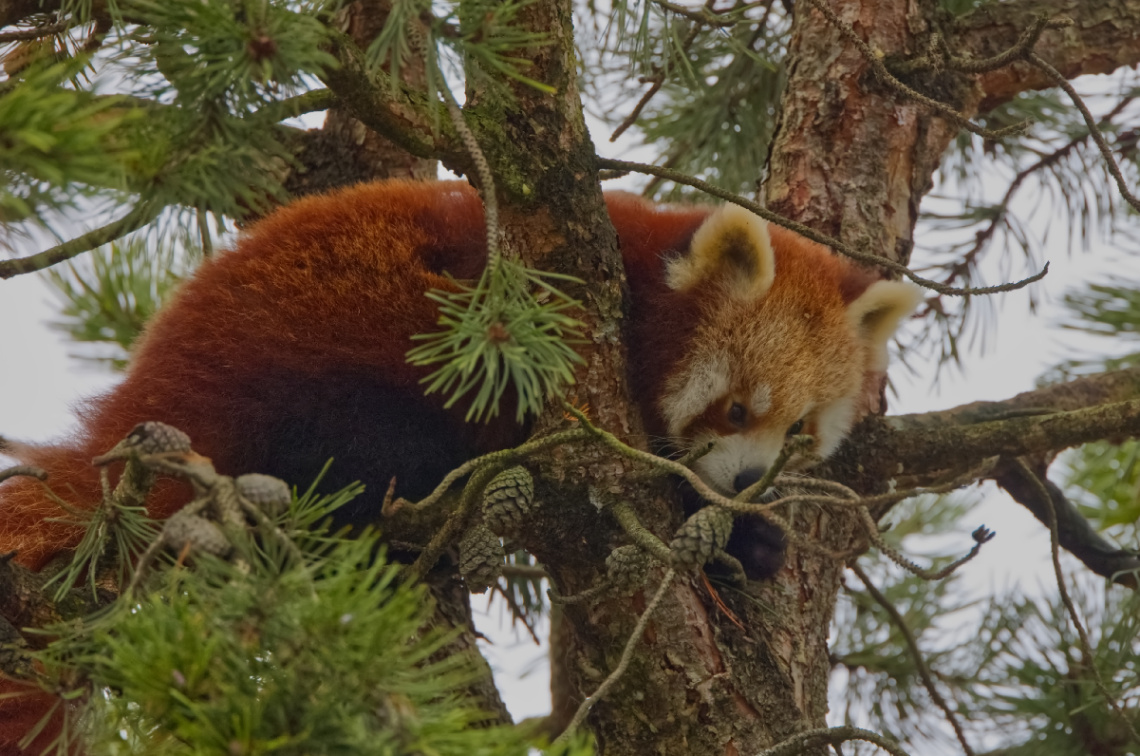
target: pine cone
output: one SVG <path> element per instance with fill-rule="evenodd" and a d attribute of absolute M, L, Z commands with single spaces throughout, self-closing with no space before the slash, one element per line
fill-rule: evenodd
<path fill-rule="evenodd" d="M 496 582 L 505 560 L 505 553 L 499 538 L 480 522 L 469 530 L 459 542 L 459 571 L 466 581 L 468 589 L 473 593 L 482 593 Z"/>
<path fill-rule="evenodd" d="M 491 532 L 506 537 L 513 536 L 534 508 L 534 481 L 529 471 L 520 465 L 499 472 L 486 486 L 483 492 L 483 502 L 484 522 Z"/>
<path fill-rule="evenodd" d="M 730 511 L 719 507 L 708 506 L 701 509 L 693 515 L 679 528 L 670 545 L 674 563 L 681 568 L 692 568 L 701 566 L 710 561 L 718 550 L 723 550 L 732 531 L 733 515 Z"/>
<path fill-rule="evenodd" d="M 644 585 L 650 564 L 649 555 L 637 545 L 626 545 L 614 549 L 606 558 L 607 575 L 614 591 L 620 595 L 625 595 L 633 592 Z"/>
<path fill-rule="evenodd" d="M 285 482 L 278 478 L 268 475 L 255 473 L 238 476 L 235 481 L 239 495 L 259 509 L 269 517 L 276 517 L 287 511 L 292 499 L 290 488 Z"/>
<path fill-rule="evenodd" d="M 174 427 L 158 421 L 148 421 L 135 426 L 128 435 L 116 448 L 119 449 L 135 451 L 140 454 L 150 454 L 170 452 L 189 452 L 191 448 L 191 443 L 188 435 Z"/>
<path fill-rule="evenodd" d="M 167 546 L 176 552 L 180 552 L 188 545 L 194 551 L 198 551 L 224 558 L 232 551 L 232 545 L 223 532 L 216 524 L 195 514 L 189 514 L 179 511 L 166 520 L 163 528 L 162 536 Z"/>

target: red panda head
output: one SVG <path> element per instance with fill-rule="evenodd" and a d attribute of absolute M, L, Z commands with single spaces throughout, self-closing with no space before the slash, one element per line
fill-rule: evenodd
<path fill-rule="evenodd" d="M 674 293 L 695 304 L 697 316 L 685 348 L 660 382 L 655 402 L 668 435 L 696 447 L 712 442 L 712 450 L 697 461 L 694 470 L 713 487 L 725 493 L 738 492 L 760 478 L 776 458 L 788 436 L 803 433 L 815 438 L 811 453 L 824 458 L 833 452 L 855 422 L 866 375 L 886 369 L 887 343 L 903 317 L 911 313 L 921 299 L 921 290 L 910 284 L 878 280 L 853 297 L 847 292 L 854 268 L 824 248 L 782 228 L 774 227 L 739 206 L 728 205 L 709 216 L 693 237 L 688 254 L 668 262 L 666 283 Z"/>

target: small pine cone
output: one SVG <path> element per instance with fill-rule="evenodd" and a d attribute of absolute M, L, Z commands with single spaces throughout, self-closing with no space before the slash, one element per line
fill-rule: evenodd
<path fill-rule="evenodd" d="M 681 567 L 690 568 L 701 566 L 710 561 L 718 550 L 723 550 L 732 531 L 733 515 L 730 511 L 719 507 L 708 506 L 701 509 L 693 515 L 679 528 L 670 545 L 674 563 Z"/>
<path fill-rule="evenodd" d="M 223 532 L 215 523 L 194 514 L 186 514 L 180 511 L 171 516 L 163 527 L 162 536 L 167 546 L 176 552 L 181 552 L 188 544 L 191 550 L 207 553 L 224 558 L 232 551 L 232 545 Z"/>
<path fill-rule="evenodd" d="M 268 475 L 256 473 L 252 473 L 237 477 L 235 482 L 239 495 L 259 509 L 269 517 L 277 517 L 288 509 L 292 499 L 290 488 L 285 482 L 278 478 Z"/>
<path fill-rule="evenodd" d="M 466 581 L 468 589 L 473 593 L 482 593 L 495 582 L 501 573 L 505 558 L 505 553 L 499 538 L 482 523 L 478 523 L 464 535 L 459 544 L 459 571 Z"/>
<path fill-rule="evenodd" d="M 140 454 L 150 454 L 170 452 L 189 452 L 191 448 L 191 443 L 188 435 L 174 427 L 158 421 L 148 421 L 135 426 L 119 447 L 136 451 Z"/>
<path fill-rule="evenodd" d="M 486 486 L 483 492 L 483 502 L 484 522 L 493 533 L 506 537 L 513 536 L 534 508 L 534 481 L 528 470 L 520 465 L 499 472 Z"/>
<path fill-rule="evenodd" d="M 607 576 L 615 592 L 622 596 L 631 593 L 644 585 L 650 564 L 649 555 L 637 545 L 625 545 L 613 550 L 606 558 Z"/>

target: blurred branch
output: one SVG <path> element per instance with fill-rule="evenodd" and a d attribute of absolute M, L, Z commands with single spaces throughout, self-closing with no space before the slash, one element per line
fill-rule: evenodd
<path fill-rule="evenodd" d="M 1090 132 L 1072 139 L 1060 148 L 1038 160 L 1016 174 L 999 203 L 997 213 L 985 228 L 977 233 L 974 245 L 951 266 L 944 281 L 951 283 L 966 273 L 984 250 L 1000 225 L 1007 216 L 1010 202 L 1026 179 L 1040 171 L 1056 165 L 1080 146 L 1086 143 L 1094 132 Z M 1096 124 L 1098 129 L 1110 124 L 1113 119 L 1135 100 L 1131 95 L 1123 98 L 1104 116 Z"/>
<path fill-rule="evenodd" d="M 1088 668 L 1098 691 L 1128 730 L 1132 737 L 1132 744 L 1140 743 L 1140 738 L 1130 716 L 1124 711 L 1116 697 L 1108 690 L 1100 670 L 1095 662 L 1096 657 L 1086 629 L 1068 591 L 1059 557 L 1059 529 L 1058 514 L 1054 508 L 1052 497 L 1045 487 L 1044 478 L 1040 477 L 1021 460 L 1017 460 L 1012 463 L 1039 491 L 1040 497 L 1047 502 L 1046 513 L 1051 535 L 1051 552 L 1056 580 L 1061 599 L 1078 634 L 1084 657 L 1088 662 Z"/>
<path fill-rule="evenodd" d="M 70 27 L 66 24 L 50 24 L 52 25 L 40 26 L 34 28 L 7 32 L 0 32 L 0 44 L 5 44 L 13 42 L 33 40 L 57 34 L 65 31 Z"/>
<path fill-rule="evenodd" d="M 1024 506 L 1042 523 L 1048 525 L 1055 524 L 1060 546 L 1075 556 L 1087 567 L 1095 573 L 1134 590 L 1140 587 L 1140 554 L 1117 548 L 1098 534 L 1058 487 L 1044 476 L 1044 464 L 1036 471 L 1030 470 L 1021 460 L 1005 459 L 1000 464 L 992 478 L 1016 501 Z"/>
<path fill-rule="evenodd" d="M 156 217 L 162 209 L 144 201 L 132 208 L 129 213 L 118 220 L 39 253 L 27 257 L 4 260 L 0 260 L 0 279 L 6 279 L 44 269 L 111 242 L 144 226 Z"/>

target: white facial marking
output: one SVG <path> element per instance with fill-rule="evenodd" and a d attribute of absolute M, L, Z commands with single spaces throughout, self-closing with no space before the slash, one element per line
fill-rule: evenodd
<path fill-rule="evenodd" d="M 715 489 L 727 495 L 736 493 L 734 483 L 736 476 L 746 470 L 756 468 L 767 469 L 775 460 L 781 448 L 782 437 L 769 433 L 763 438 L 757 438 L 751 435 L 734 434 L 726 437 L 714 437 L 715 444 L 710 452 L 697 460 L 693 469 L 702 479 Z"/>
<path fill-rule="evenodd" d="M 690 369 L 670 380 L 665 389 L 661 402 L 661 408 L 671 435 L 678 436 L 689 423 L 703 412 L 714 401 L 728 392 L 729 384 L 729 362 L 726 355 L 718 352 L 692 365 Z"/>
<path fill-rule="evenodd" d="M 757 386 L 753 391 L 750 400 L 751 405 L 750 408 L 752 413 L 758 417 L 763 416 L 771 407 L 772 402 L 771 395 L 771 390 L 769 386 L 762 384 Z"/>
<path fill-rule="evenodd" d="M 833 453 L 842 441 L 848 434 L 854 422 L 855 416 L 855 397 L 847 397 L 835 401 L 823 407 L 817 414 L 816 431 L 816 453 L 822 457 L 826 457 Z"/>

